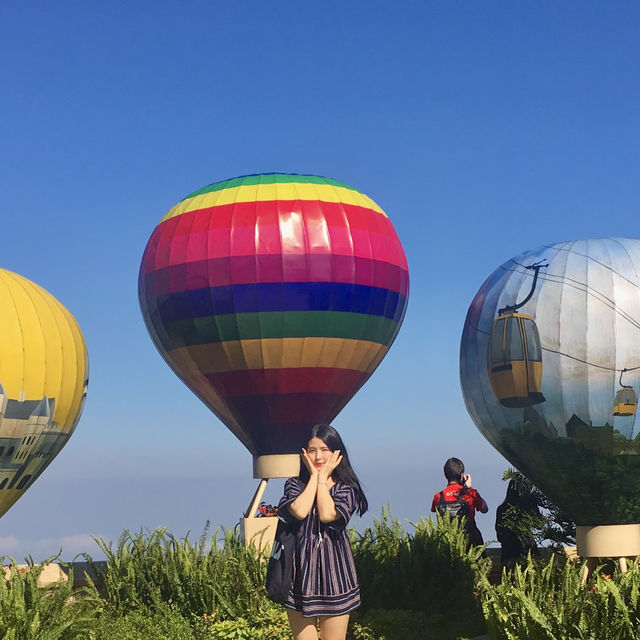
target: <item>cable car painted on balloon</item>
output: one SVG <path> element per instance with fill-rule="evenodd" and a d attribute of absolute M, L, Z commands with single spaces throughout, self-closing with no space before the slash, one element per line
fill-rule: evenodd
<path fill-rule="evenodd" d="M 538 277 L 539 269 L 547 265 L 535 264 L 526 268 L 534 271 L 534 280 L 529 294 L 521 303 L 500 309 L 492 327 L 488 350 L 488 370 L 490 385 L 501 405 L 507 408 L 521 408 L 531 406 L 546 401 L 541 391 L 542 375 L 542 351 L 538 329 L 532 317 L 516 312 L 529 301 L 535 289 Z"/>
<path fill-rule="evenodd" d="M 544 402 L 544 397 L 540 390 L 542 378 L 542 359 L 539 334 L 535 322 L 527 315 L 510 312 L 502 315 L 495 320 L 492 330 L 489 347 L 489 378 L 491 386 L 501 405 L 508 408 L 520 408 Z"/>
<path fill-rule="evenodd" d="M 637 408 L 637 395 L 632 386 L 622 384 L 622 374 L 627 371 L 627 369 L 623 369 L 620 374 L 620 383 L 621 388 L 617 391 L 614 402 L 613 415 L 626 417 L 635 415 Z"/>

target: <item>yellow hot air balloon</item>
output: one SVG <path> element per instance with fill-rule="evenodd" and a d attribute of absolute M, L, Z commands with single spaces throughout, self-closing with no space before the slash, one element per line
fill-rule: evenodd
<path fill-rule="evenodd" d="M 35 283 L 15 273 L 0 268 L 0 517 L 4 514 L 25 492 L 64 446 L 75 429 L 83 408 L 88 384 L 88 359 L 86 346 L 78 324 L 68 310 L 54 297 Z"/>

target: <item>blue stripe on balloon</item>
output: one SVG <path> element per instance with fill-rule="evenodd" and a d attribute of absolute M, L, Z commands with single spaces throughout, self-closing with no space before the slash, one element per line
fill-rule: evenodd
<path fill-rule="evenodd" d="M 406 297 L 388 289 L 345 283 L 312 282 L 308 283 L 259 283 L 232 285 L 197 289 L 169 294 L 156 299 L 158 314 L 164 323 L 190 318 L 243 313 L 285 311 L 339 311 L 381 316 L 400 321 L 406 305 Z"/>

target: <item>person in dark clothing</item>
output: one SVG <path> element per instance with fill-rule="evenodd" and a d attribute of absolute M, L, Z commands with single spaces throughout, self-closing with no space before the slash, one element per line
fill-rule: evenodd
<path fill-rule="evenodd" d="M 466 474 L 464 464 L 457 458 L 449 458 L 444 465 L 443 471 L 448 483 L 444 489 L 433 496 L 431 508 L 432 513 L 438 511 L 439 505 L 463 501 L 466 507 L 466 519 L 465 528 L 469 536 L 469 542 L 473 545 L 480 545 L 484 544 L 482 535 L 475 522 L 475 512 L 488 513 L 487 503 L 480 495 L 476 489 L 472 488 L 472 479 L 470 474 Z"/>
<path fill-rule="evenodd" d="M 526 559 L 528 554 L 537 555 L 538 549 L 532 530 L 534 522 L 539 522 L 542 517 L 535 499 L 530 493 L 525 491 L 515 479 L 510 479 L 504 502 L 497 507 L 495 528 L 498 540 L 501 544 L 501 563 L 503 567 L 513 568 L 517 562 Z"/>

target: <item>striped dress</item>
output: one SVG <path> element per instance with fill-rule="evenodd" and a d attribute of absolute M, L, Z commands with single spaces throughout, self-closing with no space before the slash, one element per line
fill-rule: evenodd
<path fill-rule="evenodd" d="M 329 489 L 339 516 L 336 521 L 329 523 L 320 523 L 315 503 L 310 513 L 302 522 L 297 534 L 293 573 L 293 585 L 285 607 L 301 611 L 304 617 L 344 615 L 360 605 L 360 592 L 352 552 L 346 526 L 357 506 L 354 488 L 338 482 Z M 306 485 L 296 477 L 286 480 L 284 494 L 278 505 L 278 516 L 286 522 L 296 519 L 286 507 L 304 490 Z"/>

